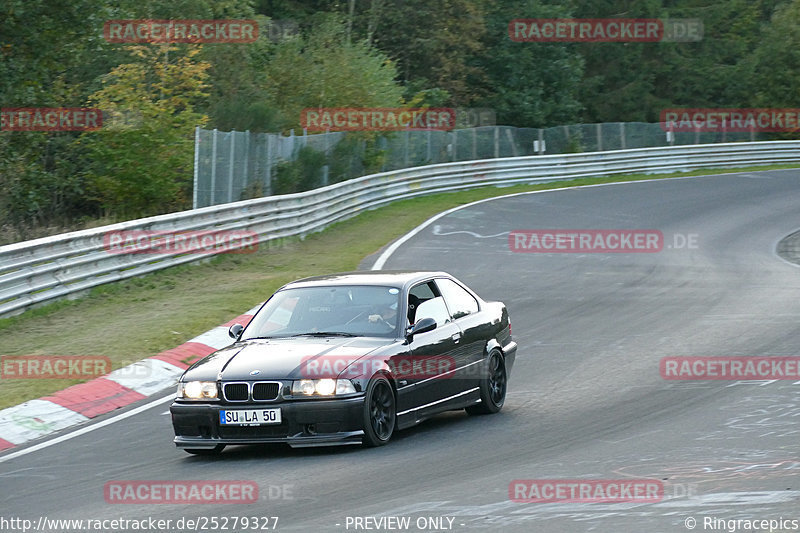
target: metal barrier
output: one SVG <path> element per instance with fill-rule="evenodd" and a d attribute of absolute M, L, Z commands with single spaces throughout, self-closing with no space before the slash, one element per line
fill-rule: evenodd
<path fill-rule="evenodd" d="M 680 132 L 669 131 L 668 123 L 623 122 L 563 125 L 546 128 L 526 128 L 496 125 L 493 111 L 489 109 L 456 108 L 457 128 L 447 131 L 426 130 L 422 131 L 376 132 L 376 136 L 370 143 L 370 153 L 381 161 L 379 169 L 374 167 L 370 172 L 386 172 L 417 166 L 484 159 L 616 150 L 682 145 L 758 141 L 762 134 L 754 131 L 702 131 Z M 373 158 L 367 156 L 367 142 L 362 133 L 340 131 L 295 135 L 293 129 L 289 135 L 232 131 L 207 130 L 197 127 L 195 131 L 195 165 L 193 196 L 193 209 L 272 194 L 279 164 L 297 160 L 301 149 L 311 149 L 320 156 L 316 160 L 315 176 L 308 176 L 315 188 L 365 175 L 364 160 Z"/>
<path fill-rule="evenodd" d="M 436 193 L 493 185 L 500 186 L 632 173 L 664 173 L 705 168 L 731 167 L 783 163 L 800 163 L 800 141 L 774 141 L 768 142 L 695 145 L 542 156 L 532 156 L 430 165 L 366 176 L 307 192 L 249 200 L 152 217 L 49 237 L 0 247 L 0 317 L 15 315 L 33 306 L 59 298 L 75 296 L 95 286 L 140 275 L 209 257 L 205 255 L 181 253 L 153 255 L 111 253 L 104 248 L 104 235 L 110 232 L 137 230 L 177 232 L 239 230 L 258 233 L 260 244 L 290 236 L 303 236 L 364 211 L 401 199 Z"/>

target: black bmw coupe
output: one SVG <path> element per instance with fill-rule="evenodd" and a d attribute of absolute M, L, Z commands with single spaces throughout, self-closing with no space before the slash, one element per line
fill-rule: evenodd
<path fill-rule="evenodd" d="M 303 279 L 283 286 L 259 310 L 246 327 L 235 323 L 228 332 L 235 342 L 195 363 L 180 377 L 177 396 L 170 408 L 177 446 L 193 454 L 217 454 L 227 445 L 283 442 L 295 447 L 346 444 L 385 445 L 395 430 L 406 428 L 443 411 L 464 409 L 471 414 L 497 413 L 502 408 L 518 345 L 511 338 L 511 325 L 506 307 L 502 303 L 485 301 L 456 279 L 444 272 L 375 271 L 336 274 Z"/>

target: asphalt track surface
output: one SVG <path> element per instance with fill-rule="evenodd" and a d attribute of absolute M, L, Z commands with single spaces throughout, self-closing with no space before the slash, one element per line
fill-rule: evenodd
<path fill-rule="evenodd" d="M 519 350 L 503 412 L 477 418 L 453 411 L 395 435 L 390 445 L 373 450 L 354 447 L 296 449 L 280 446 L 232 447 L 216 458 L 192 457 L 174 448 L 167 401 L 143 403 L 94 421 L 75 437 L 25 454 L 30 446 L 0 454 L 0 518 L 143 519 L 278 516 L 278 531 L 355 531 L 354 517 L 410 516 L 409 531 L 688 531 L 685 520 L 697 520 L 695 531 L 725 530 L 725 524 L 708 520 L 800 519 L 800 381 L 668 381 L 659 376 L 659 359 L 670 356 L 797 356 L 800 352 L 800 268 L 776 256 L 776 242 L 800 227 L 800 170 L 784 170 L 619 184 L 518 195 L 474 204 L 438 218 L 404 241 L 386 261 L 385 268 L 445 270 L 457 276 L 487 299 L 500 299 L 508 305 Z M 121 480 L 251 480 L 259 484 L 260 502 L 247 505 L 108 504 L 104 498 L 104 483 Z M 664 249 L 658 253 L 515 253 L 509 250 L 508 232 L 514 229 L 656 229 L 664 234 Z M 648 503 L 518 503 L 509 500 L 509 485 L 515 479 L 660 479 L 666 491 L 661 501 Z M 443 517 L 439 529 L 418 520 Z M 163 531 L 189 531 L 171 526 Z"/>

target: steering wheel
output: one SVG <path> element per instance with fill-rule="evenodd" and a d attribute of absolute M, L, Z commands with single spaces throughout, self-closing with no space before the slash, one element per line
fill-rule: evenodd
<path fill-rule="evenodd" d="M 394 330 L 395 326 L 387 321 L 388 320 L 384 319 L 382 315 L 378 314 L 377 315 L 375 315 L 379 317 L 375 322 L 370 321 L 370 324 L 380 324 L 386 327 L 388 332 L 389 331 Z"/>
<path fill-rule="evenodd" d="M 354 322 L 361 317 L 367 313 L 367 311 L 363 311 L 345 323 L 345 325 L 349 325 Z"/>

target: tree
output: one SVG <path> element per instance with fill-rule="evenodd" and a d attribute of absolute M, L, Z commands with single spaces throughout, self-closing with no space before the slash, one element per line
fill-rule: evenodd
<path fill-rule="evenodd" d="M 800 0 L 793 0 L 778 7 L 771 18 L 770 23 L 765 26 L 762 37 L 750 56 L 744 60 L 742 74 L 750 83 L 748 88 L 752 98 L 750 104 L 754 107 L 787 107 L 796 108 L 800 99 Z"/>
<path fill-rule="evenodd" d="M 671 107 L 746 107 L 751 99 L 750 82 L 741 63 L 763 39 L 761 27 L 769 18 L 777 0 L 732 0 L 725 2 L 709 2 L 705 0 L 685 0 L 669 3 L 653 0 L 634 2 L 627 0 L 574 0 L 575 17 L 656 18 L 689 18 L 703 22 L 704 32 L 702 40 L 695 42 L 617 43 L 583 43 L 578 48 L 586 64 L 580 97 L 586 108 L 583 118 L 585 122 L 637 121 L 658 122 L 661 110 Z M 775 42 L 776 47 L 784 47 L 783 43 Z"/>
<path fill-rule="evenodd" d="M 483 77 L 479 62 L 474 61 L 485 52 L 482 39 L 486 33 L 485 12 L 487 3 L 482 0 L 438 0 L 434 2 L 426 0 L 373 0 L 370 8 L 361 15 L 363 32 L 379 48 L 398 63 L 398 68 L 407 98 L 425 89 L 440 89 L 446 91 L 451 97 L 449 105 L 470 106 L 478 96 L 473 85 Z"/>
<path fill-rule="evenodd" d="M 301 111 L 305 108 L 324 107 L 389 107 L 401 105 L 401 90 L 395 81 L 396 71 L 393 63 L 383 54 L 363 42 L 347 42 L 345 25 L 339 17 L 324 15 L 309 33 L 277 44 L 264 69 L 264 88 L 278 110 L 281 129 L 300 128 Z"/>
<path fill-rule="evenodd" d="M 209 106 L 207 110 L 210 117 L 210 126 L 224 131 L 235 130 L 243 130 L 274 132 L 280 129 L 275 105 L 266 89 L 264 66 L 268 61 L 276 45 L 269 40 L 267 35 L 270 22 L 269 18 L 259 15 L 255 19 L 259 22 L 259 38 L 256 42 L 231 45 L 206 45 L 203 49 L 203 59 L 209 62 Z"/>
<path fill-rule="evenodd" d="M 118 216 L 138 216 L 155 214 L 189 207 L 193 162 L 193 129 L 207 121 L 207 116 L 195 110 L 206 96 L 208 63 L 197 59 L 202 47 L 195 45 L 184 46 L 133 46 L 130 51 L 138 61 L 117 66 L 103 79 L 103 88 L 89 97 L 89 104 L 101 108 L 108 119 L 100 131 L 83 133 L 80 140 L 89 158 L 87 173 L 97 199 L 108 213 Z"/>
<path fill-rule="evenodd" d="M 533 0 L 520 7 L 516 2 L 506 0 L 496 3 L 488 15 L 487 36 L 484 44 L 486 52 L 476 60 L 486 75 L 486 81 L 481 91 L 486 95 L 475 102 L 476 106 L 494 108 L 499 124 L 523 127 L 543 127 L 577 122 L 582 107 L 578 97 L 583 66 L 583 62 L 573 44 L 552 42 L 513 42 L 507 32 L 510 20 L 521 18 L 552 18 L 569 17 L 570 13 L 562 7 L 542 4 Z"/>

